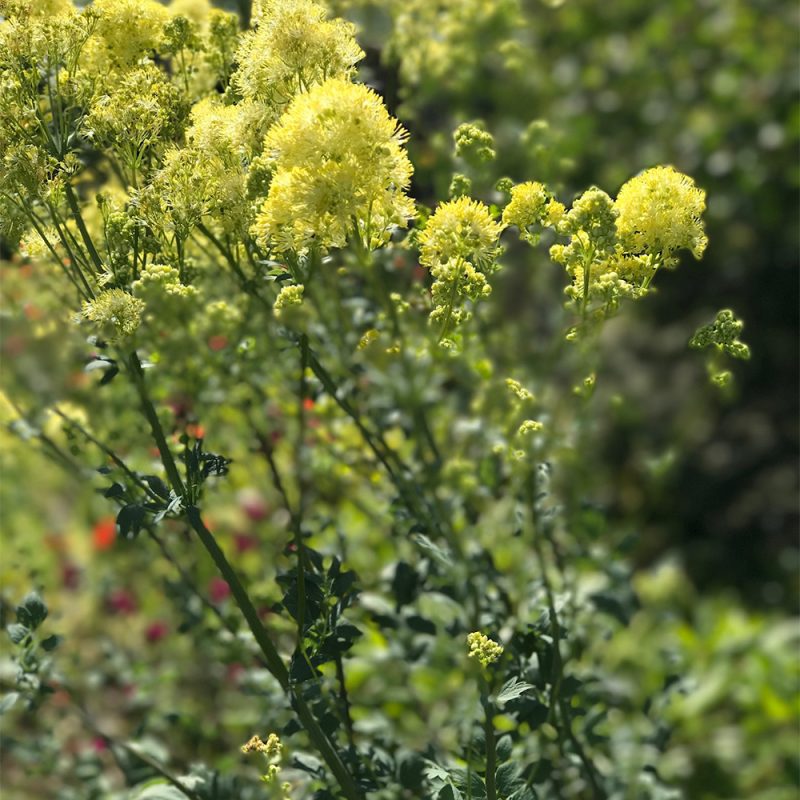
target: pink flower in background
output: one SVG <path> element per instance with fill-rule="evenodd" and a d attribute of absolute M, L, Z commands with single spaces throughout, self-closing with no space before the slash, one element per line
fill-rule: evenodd
<path fill-rule="evenodd" d="M 169 631 L 168 625 L 163 621 L 158 620 L 153 622 L 148 625 L 145 631 L 145 637 L 148 643 L 154 644 L 165 638 Z"/>
<path fill-rule="evenodd" d="M 120 588 L 111 591 L 106 598 L 106 605 L 109 611 L 116 614 L 127 615 L 134 613 L 137 609 L 138 605 L 134 596 L 128 589 Z"/>
<path fill-rule="evenodd" d="M 218 577 L 213 577 L 209 583 L 208 590 L 210 598 L 213 603 L 221 603 L 229 597 L 230 593 L 230 588 L 227 582 Z"/>
<path fill-rule="evenodd" d="M 240 507 L 251 521 L 257 522 L 262 520 L 268 516 L 270 510 L 269 506 L 260 493 L 256 490 L 252 488 L 245 488 L 238 493 L 238 500 Z"/>
<path fill-rule="evenodd" d="M 256 537 L 250 534 L 238 533 L 234 535 L 234 539 L 235 547 L 238 553 L 242 553 L 254 549 L 258 546 L 258 541 Z"/>

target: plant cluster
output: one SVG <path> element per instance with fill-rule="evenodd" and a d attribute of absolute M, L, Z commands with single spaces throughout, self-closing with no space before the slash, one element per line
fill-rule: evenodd
<path fill-rule="evenodd" d="M 136 566 L 106 595 L 107 612 L 124 617 L 136 608 L 127 586 L 157 574 L 196 660 L 245 665 L 236 715 L 221 717 L 230 737 L 206 729 L 171 752 L 151 742 L 182 740 L 181 721 L 152 709 L 136 730 L 106 731 L 97 721 L 82 653 L 60 646 L 61 673 L 48 671 L 57 638 L 35 636 L 48 611 L 36 595 L 25 598 L 9 631 L 19 666 L 15 690 L 37 708 L 53 692 L 114 756 L 120 781 L 93 763 L 75 796 L 71 779 L 54 796 L 141 800 L 286 798 L 534 800 L 539 797 L 672 798 L 657 766 L 670 741 L 655 712 L 670 688 L 658 685 L 639 705 L 615 692 L 614 673 L 598 667 L 640 606 L 613 537 L 595 537 L 591 514 L 562 491 L 595 414 L 594 387 L 604 379 L 597 341 L 610 319 L 653 291 L 658 270 L 676 268 L 685 250 L 700 259 L 706 247 L 704 190 L 670 165 L 650 168 L 624 182 L 615 197 L 593 186 L 570 201 L 545 180 L 487 182 L 499 149 L 478 121 L 456 128 L 451 196 L 429 210 L 413 200 L 409 134 L 355 71 L 363 55 L 354 27 L 311 0 L 255 3 L 251 29 L 239 33 L 237 16 L 197 4 L 164 6 L 152 0 L 97 0 L 90 6 L 5 0 L 0 31 L 0 226 L 16 270 L 34 272 L 14 302 L 37 301 L 46 314 L 32 337 L 84 365 L 73 380 L 58 381 L 14 367 L 4 392 L 14 435 L 87 484 L 115 511 L 111 527 L 95 533 L 98 550 L 114 542 Z M 535 248 L 544 237 L 551 260 L 566 272 L 565 303 L 544 364 L 514 359 L 507 327 L 492 323 L 492 287 L 516 238 Z M 739 323 L 725 310 L 691 342 L 744 357 Z M 245 543 L 219 513 L 233 491 L 256 487 L 270 508 L 240 500 L 255 532 Z M 109 672 L 149 680 L 134 653 L 108 653 Z M 511 3 L 467 3 L 482 25 L 501 25 Z M 261 782 L 231 758 L 243 740 L 243 752 L 259 754 Z M 59 743 L 43 735 L 40 760 L 57 775 Z M 618 729 L 623 713 L 635 721 L 633 746 Z M 147 641 L 160 642 L 166 630 L 150 626 Z M 460 35 L 452 13 L 443 38 Z"/>

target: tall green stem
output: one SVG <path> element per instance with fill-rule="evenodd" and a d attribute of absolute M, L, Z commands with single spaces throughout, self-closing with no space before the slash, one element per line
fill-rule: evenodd
<path fill-rule="evenodd" d="M 336 778 L 347 800 L 361 800 L 362 795 L 335 748 L 320 727 L 307 704 L 293 689 L 288 672 L 243 585 L 211 533 L 202 521 L 199 509 L 193 506 L 186 510 L 187 519 L 231 589 L 232 594 L 264 656 L 268 669 L 285 691 L 291 695 L 292 705 L 311 740 Z"/>
<path fill-rule="evenodd" d="M 227 583 L 238 606 L 264 657 L 268 669 L 284 691 L 290 696 L 292 705 L 309 737 L 332 772 L 347 800 L 362 800 L 362 795 L 335 747 L 320 727 L 311 710 L 299 694 L 294 691 L 289 674 L 282 659 L 270 638 L 244 586 L 212 534 L 204 524 L 199 509 L 193 504 L 185 509 L 186 518 Z M 143 371 L 136 352 L 130 355 L 128 362 L 144 413 L 150 425 L 154 440 L 161 456 L 162 462 L 173 490 L 182 497 L 186 497 L 186 490 L 180 476 L 156 411 L 148 394 Z"/>
<path fill-rule="evenodd" d="M 497 800 L 495 777 L 497 765 L 496 743 L 491 702 L 487 695 L 483 695 L 482 702 L 485 714 L 484 725 L 486 752 L 486 772 L 485 776 L 486 796 L 487 800 Z"/>

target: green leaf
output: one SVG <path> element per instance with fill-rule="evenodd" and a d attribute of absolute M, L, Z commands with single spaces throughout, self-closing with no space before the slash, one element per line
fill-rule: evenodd
<path fill-rule="evenodd" d="M 509 797 L 509 800 L 536 800 L 536 795 L 531 787 L 527 786 L 524 786 Z"/>
<path fill-rule="evenodd" d="M 157 476 L 150 475 L 146 475 L 142 477 L 153 493 L 165 500 L 170 500 L 170 491 L 169 489 L 162 479 Z"/>
<path fill-rule="evenodd" d="M 31 630 L 36 630 L 48 615 L 48 610 L 46 605 L 40 596 L 34 592 L 30 592 L 16 609 L 17 621 Z"/>
<path fill-rule="evenodd" d="M 138 793 L 132 796 L 131 800 L 186 800 L 187 795 L 172 785 L 165 782 L 159 778 L 160 783 L 156 784 L 150 784 Z"/>
<path fill-rule="evenodd" d="M 502 704 L 511 700 L 519 697 L 535 687 L 531 684 L 521 681 L 516 678 L 512 678 L 504 684 L 497 696 L 497 703 Z"/>
<path fill-rule="evenodd" d="M 10 692 L 0 699 L 0 715 L 4 714 L 14 706 L 19 698 L 19 693 L 15 692 Z"/>
<path fill-rule="evenodd" d="M 421 549 L 425 551 L 427 555 L 431 556 L 436 560 L 440 562 L 443 566 L 452 567 L 453 562 L 449 553 L 440 547 L 424 534 L 419 533 L 415 533 L 410 536 Z"/>
<path fill-rule="evenodd" d="M 55 650 L 63 640 L 62 637 L 54 634 L 48 637 L 41 641 L 41 646 L 45 651 L 49 652 Z"/>
<path fill-rule="evenodd" d="M 20 644 L 24 639 L 30 635 L 30 630 L 24 625 L 18 623 L 14 623 L 7 626 L 7 630 L 9 637 L 13 644 Z"/>
<path fill-rule="evenodd" d="M 521 775 L 518 765 L 513 762 L 506 762 L 498 767 L 495 774 L 496 786 L 498 793 L 502 796 L 508 796 L 521 787 L 523 781 Z"/>
<path fill-rule="evenodd" d="M 463 796 L 461 792 L 452 784 L 446 784 L 439 792 L 437 796 L 437 800 L 462 800 Z"/>
<path fill-rule="evenodd" d="M 121 538 L 131 539 L 137 536 L 144 522 L 145 516 L 145 510 L 141 505 L 133 504 L 121 508 L 117 516 L 116 521 Z"/>

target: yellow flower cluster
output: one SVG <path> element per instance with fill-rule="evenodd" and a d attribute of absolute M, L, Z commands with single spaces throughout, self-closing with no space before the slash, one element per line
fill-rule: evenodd
<path fill-rule="evenodd" d="M 247 754 L 255 752 L 262 754 L 268 762 L 266 773 L 262 775 L 262 782 L 269 784 L 277 784 L 281 771 L 280 761 L 282 756 L 283 745 L 276 734 L 270 733 L 265 743 L 258 735 L 254 735 L 246 744 L 241 747 L 241 752 Z M 281 800 L 290 800 L 289 795 L 291 786 L 287 781 L 279 785 Z"/>
<path fill-rule="evenodd" d="M 256 29 L 245 35 L 237 53 L 238 70 L 233 76 L 233 85 L 243 97 L 264 101 L 277 107 L 286 105 L 295 95 L 331 78 L 350 79 L 356 65 L 365 55 L 354 38 L 355 28 L 351 23 L 338 19 L 328 20 L 325 8 L 311 0 L 273 0 L 261 6 Z"/>
<path fill-rule="evenodd" d="M 498 241 L 503 225 L 495 221 L 490 210 L 484 204 L 466 197 L 460 197 L 438 206 L 418 238 L 421 264 L 429 268 L 434 279 L 432 290 L 433 311 L 430 316 L 431 322 L 441 322 L 440 340 L 444 340 L 452 328 L 469 320 L 470 312 L 462 306 L 465 299 L 476 300 L 492 293 L 486 277 L 498 269 L 497 258 L 501 251 Z"/>
<path fill-rule="evenodd" d="M 193 106 L 191 114 L 191 123 L 186 132 L 186 139 L 189 144 L 201 151 L 204 157 L 212 156 L 220 158 L 229 166 L 237 165 L 243 160 L 250 159 L 260 152 L 263 144 L 263 138 L 270 121 L 270 114 L 263 104 L 248 100 L 235 104 L 225 105 L 217 96 L 210 96 L 203 99 Z"/>
<path fill-rule="evenodd" d="M 515 226 L 519 228 L 521 239 L 532 245 L 538 244 L 539 236 L 538 231 L 530 229 L 544 225 L 555 226 L 561 219 L 565 210 L 563 205 L 554 199 L 551 193 L 544 184 L 537 182 L 526 182 L 511 187 L 511 200 L 504 210 L 503 215 L 503 223 L 507 226 Z"/>
<path fill-rule="evenodd" d="M 520 382 L 511 378 L 507 378 L 505 382 L 507 387 L 512 394 L 516 396 L 519 400 L 523 401 L 534 400 L 534 395 L 529 390 L 522 386 Z"/>
<path fill-rule="evenodd" d="M 705 192 L 697 187 L 691 178 L 677 171 L 671 166 L 660 166 L 645 171 L 627 182 L 621 187 L 614 207 L 618 215 L 617 232 L 626 252 L 633 254 L 649 253 L 660 256 L 666 263 L 673 260 L 674 251 L 687 248 L 697 260 L 701 257 L 708 243 L 701 218 L 705 208 Z"/>
<path fill-rule="evenodd" d="M 82 317 L 110 330 L 116 335 L 129 336 L 133 334 L 139 326 L 145 306 L 143 301 L 120 289 L 111 289 L 99 295 L 95 300 L 85 302 L 82 311 Z"/>
<path fill-rule="evenodd" d="M 275 301 L 274 305 L 275 317 L 280 318 L 286 309 L 294 307 L 301 306 L 303 302 L 304 285 L 300 284 L 296 284 L 282 287 Z"/>
<path fill-rule="evenodd" d="M 99 15 L 97 33 L 103 43 L 106 53 L 115 64 L 129 67 L 150 51 L 156 49 L 161 42 L 163 27 L 170 17 L 169 11 L 155 0 L 94 0 L 92 7 Z"/>
<path fill-rule="evenodd" d="M 246 744 L 241 747 L 242 753 L 247 754 L 251 752 L 257 752 L 262 753 L 268 756 L 280 756 L 283 746 L 279 738 L 275 733 L 270 733 L 265 743 L 258 735 L 254 735 Z"/>
<path fill-rule="evenodd" d="M 430 268 L 452 260 L 465 260 L 478 267 L 490 269 L 500 253 L 498 241 L 503 226 L 494 220 L 490 210 L 485 204 L 466 197 L 462 197 L 439 205 L 419 236 L 420 263 Z"/>
<path fill-rule="evenodd" d="M 477 659 L 481 665 L 485 668 L 499 659 L 504 650 L 503 646 L 483 634 L 479 632 L 473 632 L 467 635 L 467 641 L 469 648 L 468 657 Z"/>
<path fill-rule="evenodd" d="M 117 76 L 112 89 L 96 98 L 84 123 L 85 133 L 99 144 L 108 147 L 134 172 L 141 167 L 148 153 L 160 145 L 162 140 L 176 135 L 182 127 L 187 111 L 187 106 L 179 91 L 168 79 L 164 72 L 153 65 L 144 65 Z"/>
<path fill-rule="evenodd" d="M 132 288 L 138 296 L 143 297 L 149 301 L 151 297 L 192 297 L 198 294 L 197 287 L 180 283 L 179 271 L 175 268 L 164 264 L 148 264 L 146 268 L 132 284 Z"/>
<path fill-rule="evenodd" d="M 714 321 L 707 325 L 700 327 L 691 338 L 689 346 L 695 349 L 701 349 L 712 346 L 718 350 L 723 351 L 734 358 L 748 360 L 751 354 L 749 346 L 738 338 L 745 324 L 736 318 L 732 311 L 726 309 L 718 312 Z"/>
<path fill-rule="evenodd" d="M 368 87 L 338 79 L 332 79 L 297 96 L 279 122 L 268 131 L 264 147 L 264 156 L 275 170 L 267 198 L 256 217 L 254 232 L 260 244 L 273 253 L 304 252 L 314 245 L 324 250 L 344 246 L 352 235 L 366 248 L 372 249 L 386 243 L 394 227 L 406 227 L 415 212 L 413 201 L 405 194 L 410 182 L 412 167 L 403 147 L 407 134 L 388 113 L 380 97 Z"/>
<path fill-rule="evenodd" d="M 593 187 L 577 198 L 568 212 L 549 215 L 549 223 L 561 234 L 569 237 L 568 244 L 554 244 L 549 251 L 553 260 L 564 265 L 572 280 L 566 291 L 580 309 L 583 317 L 602 319 L 616 310 L 622 298 L 638 298 L 646 295 L 658 268 L 676 266 L 678 249 L 688 249 L 699 259 L 708 243 L 701 218 L 705 207 L 705 193 L 694 185 L 692 179 L 667 166 L 649 169 L 625 183 L 614 202 L 604 191 Z M 512 217 L 508 204 L 506 222 L 517 217 L 523 223 L 526 219 L 515 210 Z M 542 213 L 540 196 L 539 203 L 533 202 L 537 213 Z"/>

